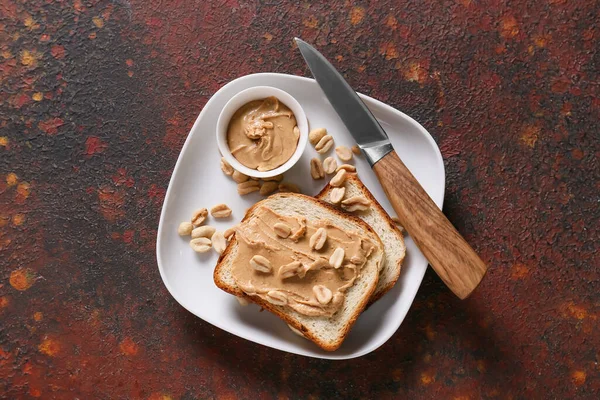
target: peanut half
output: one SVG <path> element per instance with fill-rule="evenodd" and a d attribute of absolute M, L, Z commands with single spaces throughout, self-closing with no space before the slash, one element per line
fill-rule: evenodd
<path fill-rule="evenodd" d="M 265 273 L 269 273 L 272 271 L 272 267 L 270 261 L 264 257 L 259 255 L 254 255 L 250 261 L 250 265 L 257 271 Z"/>
<path fill-rule="evenodd" d="M 332 174 L 336 172 L 337 166 L 337 161 L 332 157 L 327 157 L 323 162 L 323 164 L 324 172 L 328 174 Z"/>
<path fill-rule="evenodd" d="M 206 219 L 208 215 L 208 211 L 206 208 L 202 208 L 197 210 L 193 213 L 191 220 L 192 226 L 196 227 L 200 226 Z"/>
<path fill-rule="evenodd" d="M 317 285 L 313 286 L 313 294 L 314 292 L 316 298 L 319 303 L 325 305 L 331 302 L 333 296 L 331 290 L 325 286 L 323 285 Z"/>
<path fill-rule="evenodd" d="M 222 172 L 226 175 L 231 176 L 234 172 L 234 171 L 233 167 L 229 164 L 225 158 L 221 158 L 220 165 Z"/>
<path fill-rule="evenodd" d="M 238 184 L 237 188 L 238 192 L 238 194 L 243 195 L 244 195 L 260 190 L 260 183 L 257 181 L 253 180 L 249 180 Z"/>
<path fill-rule="evenodd" d="M 255 295 L 257 291 L 256 292 L 256 287 L 249 281 L 245 283 L 243 282 L 237 282 L 238 285 L 243 292 L 249 295 Z"/>
<path fill-rule="evenodd" d="M 193 227 L 192 223 L 185 221 L 187 222 L 181 222 L 179 226 L 178 227 L 178 234 L 181 236 L 187 236 L 191 234 L 193 229 Z"/>
<path fill-rule="evenodd" d="M 232 239 L 232 238 L 235 233 L 235 227 L 231 227 L 224 231 L 223 235 L 228 241 Z"/>
<path fill-rule="evenodd" d="M 226 239 L 222 233 L 217 231 L 212 235 L 211 239 L 212 245 L 214 249 L 219 255 L 222 254 L 225 249 L 227 245 Z"/>
<path fill-rule="evenodd" d="M 297 261 L 294 261 L 286 265 L 281 266 L 279 270 L 279 275 L 281 279 L 287 279 L 296 276 L 304 277 L 305 271 L 301 262 Z"/>
<path fill-rule="evenodd" d="M 309 245 L 311 249 L 318 250 L 322 249 L 327 239 L 327 233 L 326 229 L 322 228 L 320 228 L 310 237 L 309 241 Z"/>
<path fill-rule="evenodd" d="M 354 145 L 351 147 L 351 151 L 356 155 L 360 155 L 361 153 L 360 147 L 358 145 Z"/>
<path fill-rule="evenodd" d="M 340 268 L 344 259 L 345 253 L 344 249 L 340 247 L 337 247 L 330 257 L 329 262 L 330 266 L 336 269 Z"/>
<path fill-rule="evenodd" d="M 370 209 L 370 201 L 365 198 L 361 196 L 354 196 L 342 201 L 342 206 L 345 210 L 350 212 L 359 211 L 364 211 Z"/>
<path fill-rule="evenodd" d="M 309 142 L 314 146 L 316 146 L 319 141 L 325 136 L 327 135 L 327 130 L 324 128 L 317 128 L 310 131 L 309 136 Z"/>
<path fill-rule="evenodd" d="M 339 204 L 343 199 L 345 195 L 345 191 L 346 191 L 345 187 L 336 187 L 331 190 L 330 195 L 330 202 L 334 204 Z"/>
<path fill-rule="evenodd" d="M 248 181 L 249 177 L 246 175 L 236 170 L 232 173 L 232 177 L 235 182 L 239 184 L 240 183 Z"/>
<path fill-rule="evenodd" d="M 351 172 L 351 173 L 356 171 L 356 167 L 354 165 L 348 164 L 342 164 L 337 168 L 336 172 L 343 169 L 347 171 L 347 172 Z"/>
<path fill-rule="evenodd" d="M 264 196 L 270 195 L 278 189 L 278 182 L 274 181 L 266 181 L 261 185 L 259 193 Z"/>
<path fill-rule="evenodd" d="M 343 185 L 345 181 L 347 175 L 347 171 L 343 169 L 340 169 L 336 174 L 330 181 L 330 185 L 334 187 L 339 187 Z"/>
<path fill-rule="evenodd" d="M 194 229 L 191 233 L 192 240 L 193 239 L 202 237 L 211 238 L 214 233 L 216 229 L 215 228 L 211 226 L 205 225 Z"/>
<path fill-rule="evenodd" d="M 340 146 L 336 147 L 335 151 L 338 157 L 339 158 L 343 161 L 349 161 L 353 158 L 353 154 L 351 150 L 348 147 L 344 146 Z"/>
<path fill-rule="evenodd" d="M 211 208 L 210 212 L 213 217 L 216 218 L 226 218 L 232 215 L 232 211 L 227 205 L 222 203 L 222 204 L 215 205 L 215 206 Z"/>
<path fill-rule="evenodd" d="M 321 162 L 318 158 L 312 158 L 310 162 L 310 169 L 311 175 L 314 180 L 323 179 L 325 175 L 322 163 Z"/>
<path fill-rule="evenodd" d="M 307 270 L 309 270 L 316 271 L 329 266 L 329 263 L 327 259 L 323 257 L 319 257 L 314 261 L 307 266 Z"/>
<path fill-rule="evenodd" d="M 274 290 L 270 290 L 266 295 L 266 300 L 274 305 L 283 306 L 287 305 L 288 301 L 288 299 L 286 294 L 280 291 Z"/>
<path fill-rule="evenodd" d="M 359 265 L 359 266 L 365 263 L 366 262 L 366 258 L 363 256 L 358 254 L 351 257 L 350 262 L 351 263 L 355 265 Z"/>
<path fill-rule="evenodd" d="M 204 253 L 210 250 L 212 246 L 211 240 L 207 238 L 203 237 L 199 237 L 201 238 L 195 238 L 190 241 L 190 245 L 195 252 L 200 253 Z"/>
<path fill-rule="evenodd" d="M 318 143 L 315 146 L 315 150 L 320 154 L 324 154 L 328 152 L 334 145 L 334 141 L 332 136 L 330 135 L 325 135 L 324 137 L 320 139 Z"/>
<path fill-rule="evenodd" d="M 291 233 L 291 228 L 287 225 L 283 223 L 276 223 L 273 227 L 274 232 L 280 237 L 283 238 L 287 238 Z"/>

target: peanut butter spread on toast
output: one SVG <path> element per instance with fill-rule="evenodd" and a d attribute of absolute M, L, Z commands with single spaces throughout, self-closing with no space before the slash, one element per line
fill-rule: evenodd
<path fill-rule="evenodd" d="M 291 309 L 306 316 L 332 316 L 342 308 L 347 290 L 355 283 L 372 252 L 378 249 L 380 244 L 354 230 L 345 230 L 325 219 L 312 220 L 299 216 L 284 216 L 264 205 L 260 205 L 253 213 L 252 217 L 235 228 L 238 245 L 232 269 L 233 278 L 240 289 L 249 296 L 257 296 L 273 304 Z"/>

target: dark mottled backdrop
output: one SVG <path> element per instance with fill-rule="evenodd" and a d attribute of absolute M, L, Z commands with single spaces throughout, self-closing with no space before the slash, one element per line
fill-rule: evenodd
<path fill-rule="evenodd" d="M 600 387 L 600 287 L 599 282 L 600 118 L 600 4 L 596 1 L 484 0 L 332 2 L 326 5 L 293 2 L 149 0 L 84 1 L 0 1 L 0 394 L 6 398 L 140 398 L 144 399 L 239 398 L 439 398 L 470 399 L 597 398 Z M 211 95 L 231 79 L 253 72 L 270 71 L 304 75 L 308 72 L 291 39 L 296 35 L 314 43 L 343 72 L 353 86 L 412 115 L 432 133 L 443 152 L 447 173 L 446 213 L 491 266 L 485 281 L 469 300 L 460 302 L 430 270 L 404 323 L 394 337 L 378 351 L 355 361 L 333 362 L 303 358 L 271 350 L 224 333 L 183 310 L 166 291 L 157 272 L 154 249 L 159 214 L 173 166 L 192 123 Z"/>

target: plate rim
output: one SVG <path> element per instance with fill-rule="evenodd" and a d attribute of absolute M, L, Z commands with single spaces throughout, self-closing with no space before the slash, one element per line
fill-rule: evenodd
<path fill-rule="evenodd" d="M 240 81 L 255 78 L 276 76 L 294 79 L 300 81 L 315 83 L 315 79 L 296 75 L 280 73 L 261 72 L 238 77 L 230 81 L 213 93 L 200 112 L 193 124 L 180 151 L 171 175 L 161 209 L 156 240 L 156 259 L 161 279 L 167 290 L 179 305 L 196 317 L 230 334 L 266 347 L 292 354 L 313 358 L 335 360 L 346 360 L 363 356 L 376 350 L 388 341 L 397 331 L 406 317 L 413 303 L 429 265 L 427 264 L 418 280 L 417 288 L 411 298 L 409 307 L 404 315 L 390 335 L 373 346 L 349 355 L 336 355 L 336 351 L 323 354 L 306 354 L 294 352 L 267 344 L 263 340 L 241 336 L 226 329 L 213 321 L 201 317 L 185 306 L 169 283 L 163 266 L 160 246 L 166 209 L 171 193 L 173 178 L 179 170 L 183 155 L 189 144 L 192 134 L 196 129 L 207 110 L 219 92 Z M 446 174 L 444 162 L 440 149 L 432 136 L 423 126 L 410 116 L 395 108 L 381 101 L 367 95 L 357 92 L 360 98 L 369 101 L 391 113 L 398 113 L 416 126 L 430 143 L 435 151 L 435 155 L 441 167 L 442 177 L 442 188 L 440 198 L 432 200 L 442 210 L 446 187 Z"/>

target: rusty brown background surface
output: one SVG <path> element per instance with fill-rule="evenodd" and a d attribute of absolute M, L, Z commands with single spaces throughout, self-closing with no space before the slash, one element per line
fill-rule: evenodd
<path fill-rule="evenodd" d="M 595 1 L 508 1 L 463 0 L 449 1 L 293 2 L 147 0 L 83 1 L 0 1 L 0 398 L 192 399 L 345 398 L 542 399 L 597 398 L 600 387 L 600 289 L 599 280 L 600 172 L 599 3 Z M 441 148 L 447 172 L 446 213 L 491 267 L 486 279 L 470 300 L 460 302 L 430 270 L 404 323 L 388 343 L 367 357 L 343 362 L 322 361 L 285 354 L 234 337 L 190 315 L 171 298 L 159 278 L 154 253 L 158 217 L 174 163 L 191 125 L 209 97 L 229 80 L 248 73 L 270 71 L 302 75 L 309 73 L 291 40 L 295 35 L 313 43 L 343 72 L 354 87 L 413 116 L 430 131 Z"/>

